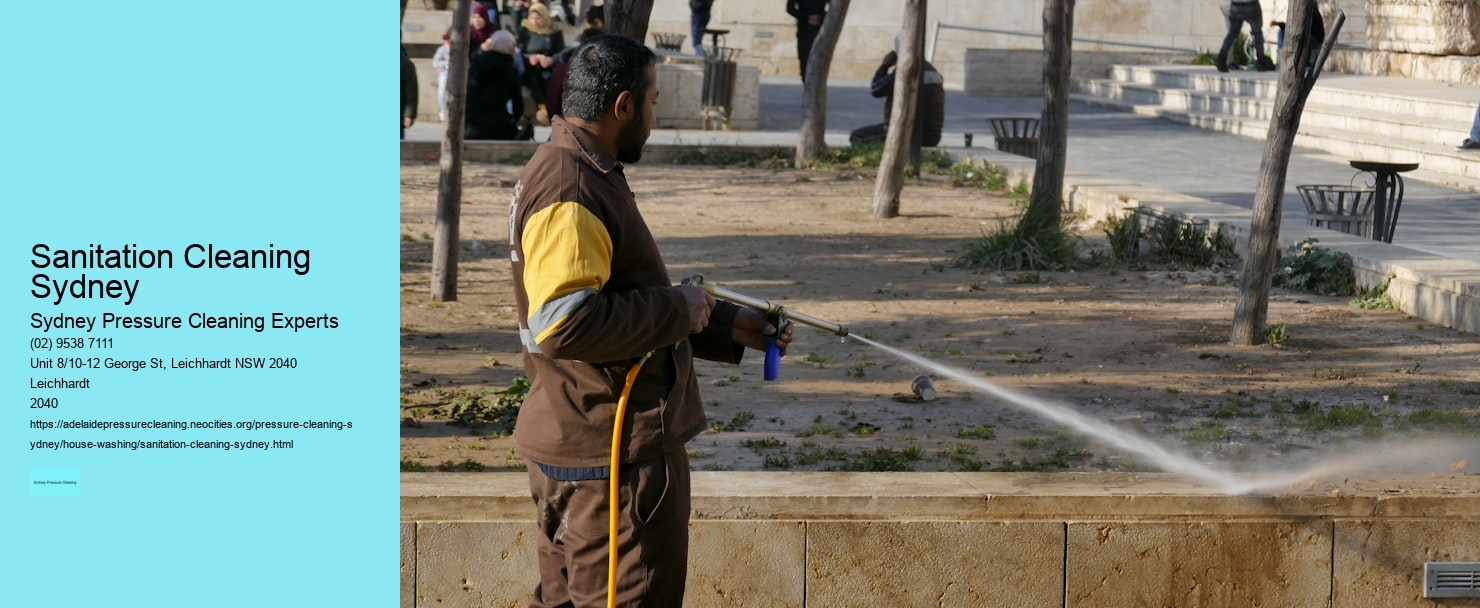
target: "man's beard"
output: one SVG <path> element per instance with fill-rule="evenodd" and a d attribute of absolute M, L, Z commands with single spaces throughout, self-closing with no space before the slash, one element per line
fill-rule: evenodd
<path fill-rule="evenodd" d="M 639 102 L 633 119 L 623 126 L 618 135 L 616 155 L 617 160 L 624 163 L 636 163 L 641 159 L 646 139 L 646 135 L 642 133 L 645 122 L 645 110 Z"/>

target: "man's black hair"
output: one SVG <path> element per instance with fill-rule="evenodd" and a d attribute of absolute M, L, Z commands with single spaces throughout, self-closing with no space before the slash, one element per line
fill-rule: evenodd
<path fill-rule="evenodd" d="M 562 114 L 590 121 L 599 121 L 623 91 L 629 92 L 640 102 L 647 88 L 654 84 L 645 80 L 646 68 L 656 63 L 656 56 L 650 49 L 633 39 L 618 35 L 602 34 L 587 40 L 576 50 L 568 68 L 562 100 Z"/>

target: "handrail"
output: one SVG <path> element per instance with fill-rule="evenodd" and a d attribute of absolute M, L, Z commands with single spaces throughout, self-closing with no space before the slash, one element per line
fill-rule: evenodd
<path fill-rule="evenodd" d="M 929 47 L 926 52 L 927 61 L 933 61 L 935 49 L 937 44 L 940 29 L 951 29 L 999 34 L 1041 38 L 1042 32 L 1031 32 L 950 24 L 935 20 L 932 25 Z M 1192 49 L 1161 45 L 1072 37 L 1072 42 L 1088 43 L 1136 48 L 1197 54 L 1202 53 L 1203 49 Z"/>

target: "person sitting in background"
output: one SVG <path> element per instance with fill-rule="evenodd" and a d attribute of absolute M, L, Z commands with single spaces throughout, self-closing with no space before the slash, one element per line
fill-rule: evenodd
<path fill-rule="evenodd" d="M 943 78 L 933 65 L 922 60 L 922 79 L 917 95 L 915 119 L 920 122 L 923 130 L 922 145 L 926 147 L 938 146 L 942 134 L 944 118 L 944 98 Z M 886 139 L 892 109 L 897 58 L 898 39 L 896 37 L 896 50 L 887 53 L 871 81 L 871 95 L 876 98 L 885 98 L 883 123 L 861 127 L 850 132 L 850 143 L 855 145 L 863 143 L 882 142 Z"/>
<path fill-rule="evenodd" d="M 554 56 L 564 50 L 566 46 L 561 32 L 552 28 L 548 9 L 543 3 L 535 3 L 529 6 L 529 17 L 523 22 L 523 29 L 518 38 L 518 47 L 522 54 L 525 63 L 523 81 L 528 88 L 531 97 L 537 108 L 535 121 L 541 124 L 548 124 L 547 96 L 551 77 L 555 63 Z"/>
<path fill-rule="evenodd" d="M 489 8 L 481 3 L 474 2 L 470 25 L 469 54 L 476 54 L 481 47 L 498 29 L 491 20 Z"/>
<path fill-rule="evenodd" d="M 1480 149 L 1480 106 L 1477 106 L 1476 113 L 1469 136 L 1456 148 L 1462 150 L 1475 150 Z"/>
<path fill-rule="evenodd" d="M 519 76 L 514 64 L 515 39 L 511 33 L 500 29 L 481 46 L 470 61 L 464 138 L 471 140 L 514 140 L 519 131 L 515 118 L 523 114 L 523 97 L 521 93 Z"/>

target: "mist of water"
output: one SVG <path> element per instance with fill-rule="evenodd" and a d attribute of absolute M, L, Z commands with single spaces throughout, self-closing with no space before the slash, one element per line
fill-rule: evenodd
<path fill-rule="evenodd" d="M 1107 423 L 1084 415 L 1065 405 L 1040 400 L 1002 387 L 987 381 L 968 371 L 956 368 L 855 335 L 849 335 L 854 339 L 884 351 L 895 357 L 998 399 L 1012 406 L 1128 453 L 1141 457 L 1149 464 L 1165 471 L 1183 475 L 1207 483 L 1219 491 L 1231 494 L 1241 494 L 1290 486 L 1313 477 L 1358 471 L 1380 462 L 1391 462 L 1395 455 L 1393 451 L 1368 452 L 1368 457 L 1350 456 L 1333 459 L 1297 473 L 1233 473 L 1213 469 L 1184 454 L 1175 452 L 1141 435 L 1122 430 Z M 1427 450 L 1399 450 L 1406 453 L 1416 453 Z"/>

